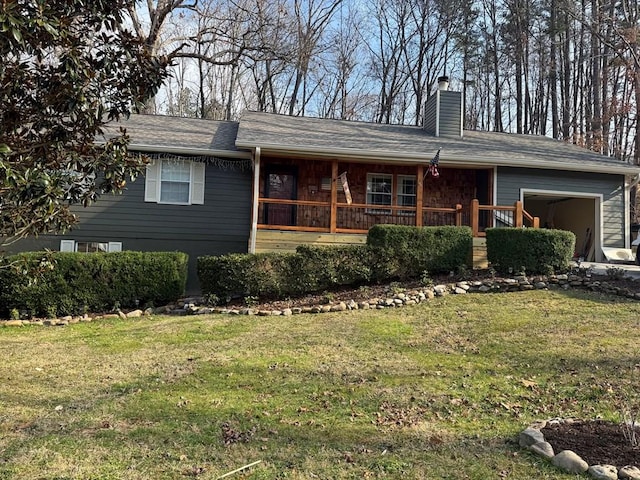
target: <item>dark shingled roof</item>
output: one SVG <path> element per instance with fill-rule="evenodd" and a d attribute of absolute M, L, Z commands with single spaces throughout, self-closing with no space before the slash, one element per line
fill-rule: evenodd
<path fill-rule="evenodd" d="M 406 163 L 424 163 L 432 158 L 441 147 L 440 161 L 445 164 L 521 166 L 525 167 L 582 171 L 586 170 L 607 173 L 640 174 L 640 167 L 598 154 L 577 146 L 542 136 L 472 131 L 464 131 L 464 137 L 436 137 L 425 132 L 421 127 L 370 123 L 288 116 L 247 111 L 241 118 L 236 144 L 240 148 L 260 147 L 263 152 L 299 153 L 304 155 L 334 158 L 395 161 Z"/>
<path fill-rule="evenodd" d="M 120 127 L 124 127 L 131 138 L 131 146 L 133 150 L 137 146 L 157 146 L 159 151 L 164 147 L 192 149 L 238 151 L 235 144 L 238 128 L 238 122 L 209 120 L 168 116 L 132 114 L 130 118 L 108 124 L 104 134 L 107 138 L 118 133 Z"/>

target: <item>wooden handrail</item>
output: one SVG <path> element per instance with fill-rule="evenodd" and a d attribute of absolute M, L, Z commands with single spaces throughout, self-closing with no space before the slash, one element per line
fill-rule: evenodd
<path fill-rule="evenodd" d="M 274 198 L 262 198 L 262 197 L 258 199 L 259 203 L 277 204 L 286 205 L 314 206 L 322 206 L 329 207 L 331 203 L 327 202 L 312 201 L 300 200 L 278 199 Z"/>
<path fill-rule="evenodd" d="M 458 204 L 453 207 L 426 207 L 390 205 L 358 204 L 354 203 L 350 204 L 336 202 L 333 206 L 337 218 L 337 209 L 370 209 L 372 213 L 381 214 L 373 210 L 387 210 L 392 215 L 405 212 L 416 215 L 416 224 L 422 223 L 421 218 L 418 222 L 418 213 L 442 213 L 455 215 L 455 225 L 459 226 L 463 225 L 462 220 L 463 205 Z M 480 211 L 495 211 L 513 212 L 514 227 L 522 227 L 527 222 L 533 228 L 540 228 L 539 217 L 533 216 L 523 209 L 522 201 L 515 202 L 513 206 L 480 205 L 479 200 L 475 199 L 471 201 L 470 216 L 470 223 L 474 237 L 482 237 L 486 234 L 480 230 L 479 217 Z M 277 229 L 298 231 L 349 232 L 365 232 L 367 230 L 343 228 L 330 224 L 326 227 L 306 227 L 270 225 L 258 224 L 259 229 Z M 270 204 L 332 208 L 332 203 L 327 201 L 291 200 L 259 197 L 258 201 L 263 204 Z"/>
<path fill-rule="evenodd" d="M 523 207 L 523 203 L 520 201 L 516 201 L 513 206 L 502 206 L 480 205 L 478 199 L 473 199 L 471 205 L 471 226 L 474 237 L 479 237 L 486 236 L 484 232 L 480 232 L 479 221 L 479 211 L 504 211 L 513 212 L 514 227 L 519 228 L 524 226 L 524 219 L 527 219 L 531 224 L 531 228 L 539 228 L 539 217 L 531 216 Z"/>

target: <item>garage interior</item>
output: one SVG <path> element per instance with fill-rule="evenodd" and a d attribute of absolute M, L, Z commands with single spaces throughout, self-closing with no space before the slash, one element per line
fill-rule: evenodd
<path fill-rule="evenodd" d="M 576 237 L 575 258 L 581 258 L 585 261 L 600 261 L 596 254 L 599 250 L 599 242 L 596 229 L 596 198 L 578 197 L 565 194 L 531 193 L 525 193 L 523 200 L 525 210 L 532 215 L 540 218 L 540 226 L 544 228 L 552 228 L 565 230 L 573 232 Z"/>

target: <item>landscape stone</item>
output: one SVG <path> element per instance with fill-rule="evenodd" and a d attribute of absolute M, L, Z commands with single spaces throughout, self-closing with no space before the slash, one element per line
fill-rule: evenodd
<path fill-rule="evenodd" d="M 334 312 L 338 312 L 347 310 L 347 307 L 345 303 L 344 302 L 340 302 L 339 304 L 334 305 L 330 307 L 330 311 Z"/>
<path fill-rule="evenodd" d="M 536 443 L 543 442 L 545 441 L 544 436 L 539 430 L 529 427 L 520 433 L 519 438 L 519 445 L 522 447 L 528 447 Z"/>
<path fill-rule="evenodd" d="M 552 460 L 552 464 L 564 471 L 568 473 L 583 473 L 588 470 L 589 466 L 583 459 L 574 452 L 570 450 L 563 450 L 563 451 L 554 456 Z"/>
<path fill-rule="evenodd" d="M 446 295 L 447 291 L 447 286 L 445 285 L 438 285 L 434 287 L 434 292 L 436 296 L 441 296 Z"/>
<path fill-rule="evenodd" d="M 612 465 L 593 465 L 588 468 L 588 472 L 590 476 L 597 480 L 618 480 L 618 471 L 616 467 Z"/>
<path fill-rule="evenodd" d="M 620 479 L 633 480 L 640 480 L 640 468 L 633 466 L 624 466 L 619 470 L 618 475 Z"/>
<path fill-rule="evenodd" d="M 21 327 L 24 325 L 23 324 L 22 320 L 8 320 L 4 322 L 3 321 L 4 326 L 9 327 Z"/>
<path fill-rule="evenodd" d="M 286 308 L 282 310 L 282 315 L 285 316 L 289 316 L 293 315 L 293 313 L 292 309 L 288 308 Z"/>
<path fill-rule="evenodd" d="M 143 313 L 142 310 L 138 309 L 136 309 L 126 314 L 126 317 L 129 318 L 137 318 L 141 317 Z"/>
<path fill-rule="evenodd" d="M 537 442 L 530 446 L 530 450 L 544 458 L 551 460 L 555 455 L 553 448 L 551 444 L 545 441 L 541 442 Z"/>

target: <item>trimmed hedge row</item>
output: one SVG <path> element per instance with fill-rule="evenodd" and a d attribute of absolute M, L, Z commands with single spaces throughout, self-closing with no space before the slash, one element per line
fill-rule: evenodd
<path fill-rule="evenodd" d="M 471 229 L 467 227 L 425 227 L 421 228 L 391 225 L 379 225 L 370 229 L 366 246 L 319 247 L 306 245 L 298 247 L 296 253 L 233 254 L 220 256 L 199 257 L 197 267 L 202 293 L 224 303 L 235 297 L 265 297 L 278 298 L 325 290 L 346 285 L 359 285 L 374 281 L 419 278 L 426 272 L 431 273 L 450 272 L 468 264 L 472 241 Z"/>
<path fill-rule="evenodd" d="M 425 272 L 432 273 L 447 273 L 469 264 L 473 239 L 471 228 L 450 226 L 417 228 L 417 227 L 394 225 L 376 225 L 370 229 L 367 238 L 367 244 L 375 251 L 377 264 L 377 280 L 381 281 L 398 278 L 418 278 Z"/>
<path fill-rule="evenodd" d="M 216 297 L 220 301 L 225 302 L 234 297 L 269 297 L 278 298 L 334 288 L 338 286 L 367 283 L 371 279 L 370 256 L 370 249 L 365 246 L 342 246 L 330 247 L 300 246 L 295 253 L 232 254 L 220 256 L 211 256 L 199 257 L 197 261 L 197 270 L 203 294 Z"/>
<path fill-rule="evenodd" d="M 6 317 L 12 309 L 16 309 L 25 315 L 46 317 L 79 314 L 89 311 L 107 311 L 116 307 L 133 308 L 137 306 L 162 305 L 180 298 L 184 293 L 186 284 L 188 255 L 180 252 L 126 252 L 86 254 L 82 253 L 38 252 L 24 253 L 5 258 L 6 262 L 12 263 L 20 267 L 21 273 L 10 267 L 0 268 L 0 315 Z M 32 276 L 24 273 L 34 270 L 43 259 L 52 259 L 53 269 L 45 270 L 35 282 Z"/>
<path fill-rule="evenodd" d="M 487 252 L 488 260 L 494 269 L 502 273 L 512 273 L 523 272 L 529 274 L 547 274 L 568 270 L 575 248 L 575 234 L 569 231 L 549 229 L 495 228 L 486 229 Z"/>

